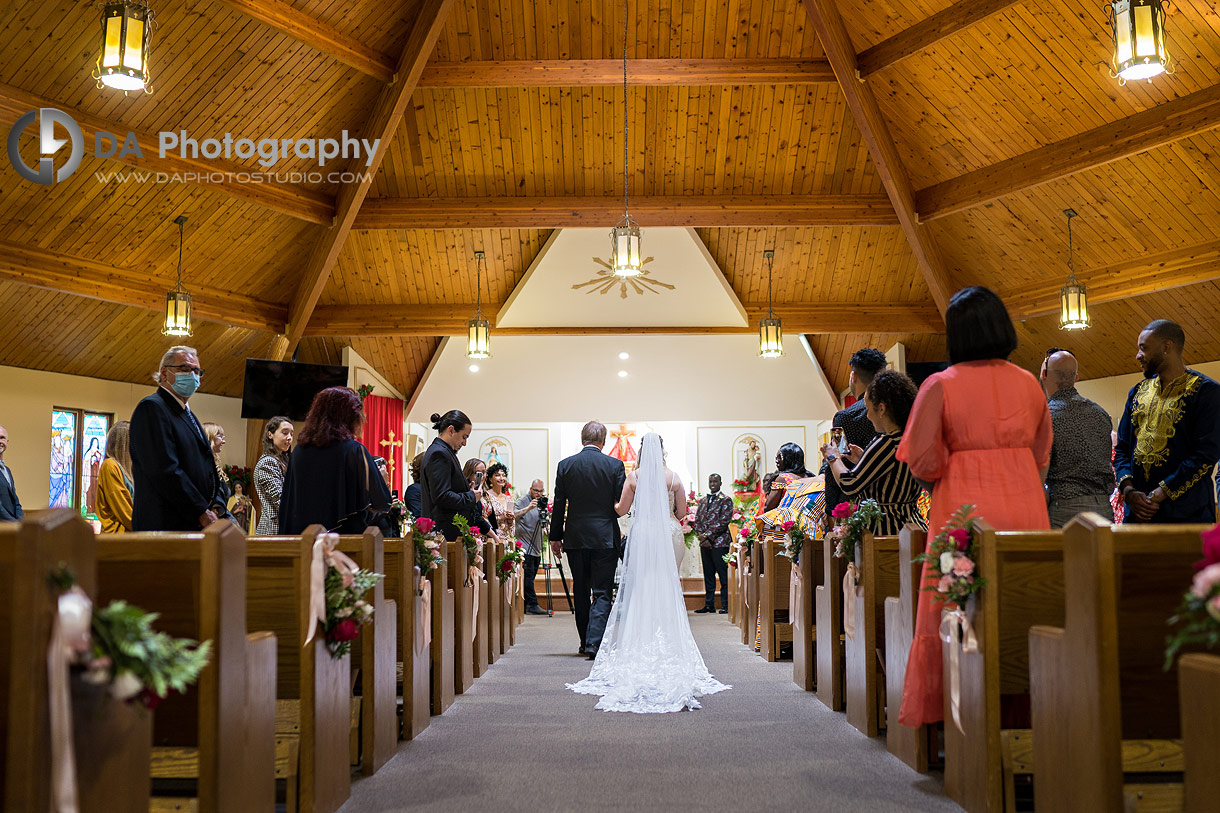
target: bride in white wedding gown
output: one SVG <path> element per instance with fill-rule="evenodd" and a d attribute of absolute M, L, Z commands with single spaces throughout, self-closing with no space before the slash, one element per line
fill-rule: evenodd
<path fill-rule="evenodd" d="M 648 433 L 642 440 L 638 469 L 629 476 L 616 509 L 621 516 L 634 506 L 633 519 L 627 541 L 620 585 L 594 665 L 587 679 L 566 686 L 577 693 L 602 695 L 596 707 L 606 711 L 661 713 L 702 708 L 696 698 L 731 688 L 711 677 L 691 633 L 675 560 L 685 550 L 676 514 L 686 514 L 686 499 L 680 479 L 664 466 L 662 441 L 657 433 Z"/>

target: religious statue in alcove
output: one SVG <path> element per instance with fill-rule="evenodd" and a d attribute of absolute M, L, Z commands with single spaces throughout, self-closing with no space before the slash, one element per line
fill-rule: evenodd
<path fill-rule="evenodd" d="M 229 499 L 226 506 L 228 510 L 233 516 L 235 524 L 248 534 L 252 533 L 255 526 L 255 510 L 251 498 L 244 493 L 245 486 L 241 480 L 233 480 L 233 494 Z"/>
<path fill-rule="evenodd" d="M 593 261 L 604 268 L 597 271 L 594 278 L 572 286 L 575 291 L 589 286 L 587 293 L 597 292 L 604 295 L 619 286 L 621 299 L 627 299 L 629 284 L 636 294 L 659 293 L 661 288 L 675 290 L 676 286 L 652 278 L 648 269 L 644 267 L 655 259 L 650 256 L 642 260 L 640 273 L 636 276 L 622 277 L 615 275 L 611 264 L 605 260 L 595 257 Z"/>
<path fill-rule="evenodd" d="M 630 429 L 624 424 L 619 424 L 618 429 L 609 432 L 613 442 L 609 456 L 621 460 L 624 464 L 625 472 L 629 473 L 635 468 L 637 461 L 637 454 L 631 443 L 631 438 L 636 437 L 636 432 Z"/>
<path fill-rule="evenodd" d="M 747 434 L 739 437 L 734 443 L 735 475 L 732 488 L 739 498 L 744 499 L 748 496 L 757 496 L 760 492 L 763 462 L 765 453 L 762 442 L 757 436 Z"/>

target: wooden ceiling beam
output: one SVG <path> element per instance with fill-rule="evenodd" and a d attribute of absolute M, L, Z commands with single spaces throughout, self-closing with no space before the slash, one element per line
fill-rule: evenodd
<path fill-rule="evenodd" d="M 170 177 L 244 201 L 250 202 L 307 222 L 329 225 L 334 220 L 335 200 L 326 194 L 269 181 L 244 183 L 237 181 L 235 176 L 262 171 L 261 167 L 252 167 L 220 159 L 184 158 L 168 152 L 163 159 L 157 155 L 158 136 L 154 133 L 132 129 L 120 122 L 106 119 L 71 108 L 53 100 L 33 94 L 10 85 L 0 83 L 0 122 L 11 128 L 18 118 L 31 110 L 39 108 L 56 108 L 70 115 L 81 128 L 87 154 L 94 155 L 97 132 L 113 133 L 122 147 L 122 140 L 129 131 L 134 132 L 143 154 L 136 154 L 134 150 L 121 155 L 119 150 L 109 159 L 150 173 L 163 173 Z M 230 179 L 214 182 L 210 180 L 219 173 L 227 175 Z M 36 135 L 35 127 L 27 128 L 27 138 Z"/>
<path fill-rule="evenodd" d="M 928 221 L 983 204 L 992 200 L 1119 160 L 1220 126 L 1220 84 L 1156 106 L 1139 113 L 920 190 L 915 194 L 916 208 L 922 221 Z"/>
<path fill-rule="evenodd" d="M 479 228 L 532 229 L 613 226 L 623 215 L 622 197 L 377 198 L 366 200 L 352 228 L 374 230 L 397 229 L 454 229 Z M 724 195 L 720 196 L 637 196 L 630 201 L 632 215 L 642 226 L 726 227 L 872 225 L 898 225 L 898 219 L 886 195 L 761 196 Z"/>
<path fill-rule="evenodd" d="M 280 0 L 219 0 L 225 5 L 325 54 L 365 74 L 387 83 L 393 79 L 396 66 L 392 57 L 368 47 L 354 37 L 347 35 Z"/>
<path fill-rule="evenodd" d="M 304 276 L 291 304 L 285 340 L 275 349 L 281 359 L 291 354 L 300 340 L 337 261 L 347 237 L 366 197 L 429 57 L 439 36 L 453 0 L 424 0 L 415 15 L 395 72 L 395 81 L 383 88 L 363 129 L 373 138 L 379 139 L 377 150 L 366 166 L 352 166 L 358 179 L 341 187 L 337 199 L 335 222 L 320 239 L 304 269 Z"/>
<path fill-rule="evenodd" d="M 1184 286 L 1220 279 L 1220 239 L 1140 257 L 1082 272 L 1077 275 L 1086 286 L 1090 305 L 1116 301 Z M 1016 287 L 1000 292 L 1014 319 L 1024 319 L 1058 313 L 1060 291 L 1063 280 Z"/>
<path fill-rule="evenodd" d="M 908 57 L 981 21 L 1015 4 L 1018 0 L 962 0 L 860 53 L 857 58 L 859 75 L 865 77 Z"/>
<path fill-rule="evenodd" d="M 168 282 L 158 283 L 147 274 L 107 264 L 70 256 L 32 246 L 0 241 L 0 279 L 28 286 L 164 313 L 167 292 L 172 285 Z M 262 302 L 251 297 L 196 285 L 186 285 L 192 296 L 192 319 L 200 320 L 271 332 L 281 332 L 288 314 L 286 306 Z"/>
<path fill-rule="evenodd" d="M 952 292 L 949 275 L 941 255 L 926 228 L 918 222 L 915 214 L 914 191 L 908 174 L 899 157 L 895 143 L 870 87 L 858 79 L 856 55 L 840 14 L 833 0 L 802 0 L 805 8 L 819 37 L 856 124 L 869 150 L 869 154 L 892 204 L 915 259 L 931 295 L 941 313 L 945 311 Z"/>
<path fill-rule="evenodd" d="M 465 336 L 468 322 L 475 312 L 475 303 L 440 305 L 346 305 L 318 307 L 304 334 L 311 337 L 388 336 Z M 791 335 L 802 333 L 858 333 L 865 330 L 905 333 L 942 333 L 945 327 L 933 303 L 778 303 L 773 306 L 774 315 L 783 320 L 783 329 Z M 612 326 L 502 327 L 492 326 L 493 335 L 627 335 L 670 334 L 689 335 L 752 334 L 758 332 L 758 322 L 767 315 L 766 303 L 745 303 L 749 324 L 739 327 L 662 326 Z M 502 303 L 490 303 L 485 313 L 494 314 L 502 307 Z"/>
<path fill-rule="evenodd" d="M 562 60 L 505 60 L 462 62 L 433 62 L 428 64 L 419 83 L 419 87 L 442 88 L 484 88 L 621 86 L 623 82 L 623 61 L 614 59 L 566 59 Z M 628 63 L 628 85 L 660 86 L 787 85 L 831 83 L 836 80 L 827 60 L 765 59 L 630 59 Z"/>

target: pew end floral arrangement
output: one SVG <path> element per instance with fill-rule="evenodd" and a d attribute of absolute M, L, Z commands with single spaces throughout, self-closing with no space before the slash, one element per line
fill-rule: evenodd
<path fill-rule="evenodd" d="M 834 544 L 833 556 L 854 562 L 855 552 L 865 532 L 871 530 L 884 514 L 876 500 L 867 499 L 858 504 L 845 502 L 837 504 L 832 510 L 831 515 L 836 523 L 827 536 L 827 540 Z"/>
<path fill-rule="evenodd" d="M 780 543 L 779 551 L 790 559 L 793 564 L 797 564 L 802 550 L 807 537 L 799 522 L 793 520 L 789 520 L 782 523 L 779 529 L 787 535 L 786 541 Z"/>
<path fill-rule="evenodd" d="M 928 547 L 928 551 L 912 558 L 917 561 L 930 563 L 929 573 L 936 578 L 936 584 L 922 589 L 935 592 L 936 596 L 947 603 L 963 604 L 967 598 L 981 591 L 987 580 L 978 574 L 976 545 L 978 538 L 976 519 L 973 515 L 975 505 L 962 505 L 949 519 Z"/>
<path fill-rule="evenodd" d="M 1167 672 L 1172 666 L 1181 650 L 1187 647 L 1212 650 L 1220 648 L 1220 524 L 1202 535 L 1204 559 L 1195 564 L 1197 571 L 1177 610 L 1167 623 L 1177 628 L 1167 639 L 1166 658 L 1164 667 Z"/>
<path fill-rule="evenodd" d="M 324 635 L 328 649 L 333 658 L 338 659 L 350 652 L 351 642 L 359 636 L 362 626 L 373 614 L 374 608 L 371 602 L 364 600 L 365 594 L 384 578 L 384 574 L 362 569 L 349 573 L 341 572 L 339 568 L 332 566 L 327 569 L 325 580 L 326 620 Z"/>
<path fill-rule="evenodd" d="M 496 571 L 501 585 L 511 577 L 515 569 L 524 562 L 523 543 L 518 540 L 510 540 L 506 545 L 506 553 L 498 559 Z"/>
<path fill-rule="evenodd" d="M 160 614 L 147 612 L 123 601 L 113 601 L 104 608 L 94 608 L 91 601 L 75 584 L 75 576 L 68 568 L 60 567 L 50 577 L 53 585 L 60 591 L 59 616 L 64 629 L 76 631 L 69 634 L 72 652 L 71 662 L 85 683 L 108 688 L 109 694 L 117 700 L 129 702 L 139 701 L 148 709 L 153 709 L 172 692 L 184 693 L 195 683 L 210 659 L 211 641 L 201 643 L 185 638 L 175 638 L 151 627 Z"/>
<path fill-rule="evenodd" d="M 699 498 L 694 490 L 690 490 L 687 496 L 687 514 L 679 523 L 684 536 L 684 542 L 687 549 L 691 549 L 696 539 L 697 535 L 694 529 L 694 524 L 696 517 Z"/>
<path fill-rule="evenodd" d="M 469 571 L 477 568 L 484 563 L 479 540 L 481 533 L 478 527 L 472 525 L 463 515 L 455 514 L 453 520 L 459 534 L 460 540 L 464 547 L 467 555 L 468 571 L 465 583 L 468 586 L 474 582 L 474 576 Z"/>
<path fill-rule="evenodd" d="M 446 561 L 441 552 L 444 542 L 444 536 L 436 529 L 436 524 L 432 519 L 425 517 L 411 519 L 411 535 L 415 549 L 415 564 L 420 570 L 421 578 L 425 578 L 429 572 L 436 569 Z M 418 593 L 422 595 L 422 589 L 418 589 Z"/>

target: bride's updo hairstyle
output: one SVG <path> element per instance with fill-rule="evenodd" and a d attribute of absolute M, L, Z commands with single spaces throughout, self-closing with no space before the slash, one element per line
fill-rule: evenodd
<path fill-rule="evenodd" d="M 439 433 L 444 433 L 447 428 L 451 427 L 459 431 L 470 425 L 471 421 L 465 413 L 459 410 L 452 410 L 442 415 L 434 412 L 430 417 L 433 429 Z"/>

